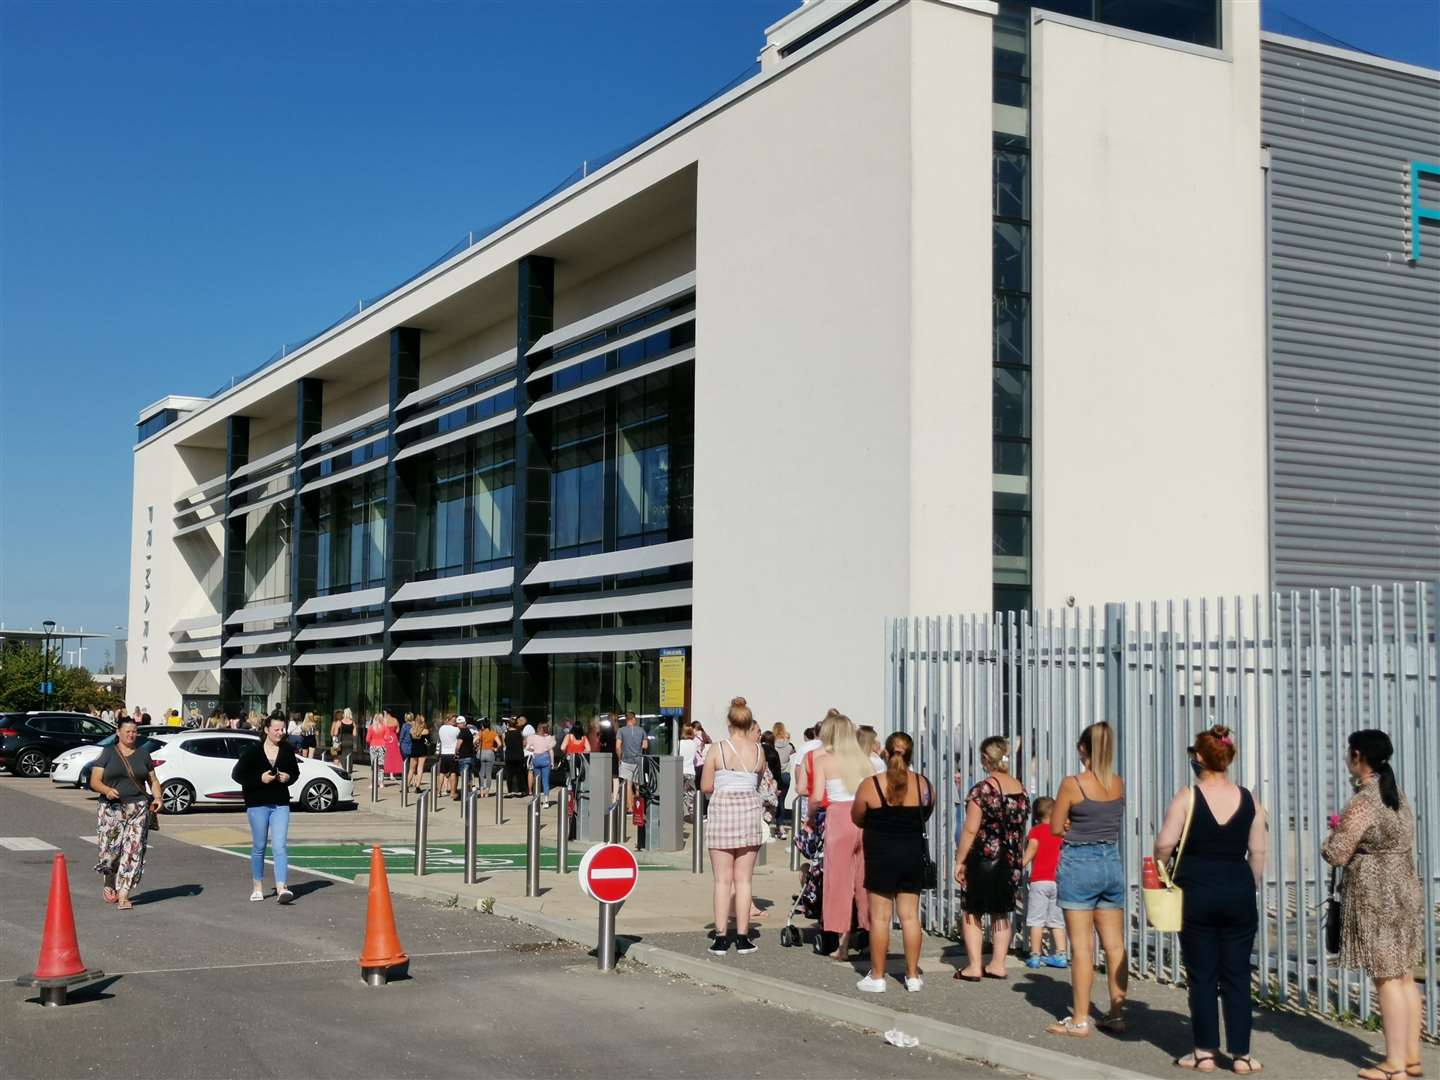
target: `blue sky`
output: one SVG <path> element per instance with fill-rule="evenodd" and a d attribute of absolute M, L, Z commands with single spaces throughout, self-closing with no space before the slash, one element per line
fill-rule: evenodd
<path fill-rule="evenodd" d="M 206 393 L 428 263 L 470 229 L 479 229 L 533 200 L 579 165 L 669 120 L 741 73 L 758 52 L 764 26 L 793 7 L 795 0 L 530 0 L 500 3 L 89 3 L 0 0 L 0 617 L 9 627 L 37 625 L 45 618 L 104 632 L 126 620 L 133 426 L 138 409 L 168 393 Z M 1267 24 L 1294 33 L 1285 15 L 1368 52 L 1440 67 L 1440 18 L 1432 0 L 1287 0 L 1266 9 Z"/>

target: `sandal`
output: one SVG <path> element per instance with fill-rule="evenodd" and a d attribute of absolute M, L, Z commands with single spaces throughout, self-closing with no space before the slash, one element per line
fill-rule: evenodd
<path fill-rule="evenodd" d="M 1214 1052 L 1192 1051 L 1191 1053 L 1176 1059 L 1173 1064 L 1180 1068 L 1193 1071 L 1206 1072 L 1213 1072 L 1217 1066 Z"/>
<path fill-rule="evenodd" d="M 114 888 L 110 886 L 105 886 L 102 890 L 102 896 L 105 903 L 110 904 L 115 904 L 118 900 L 118 894 Z"/>
<path fill-rule="evenodd" d="M 1115 1009 L 1101 1017 L 1096 1023 L 1099 1028 L 1113 1034 L 1124 1034 L 1127 1030 L 1127 1023 L 1122 1009 Z"/>
<path fill-rule="evenodd" d="M 1088 1019 L 1077 1022 L 1070 1016 L 1066 1016 L 1062 1020 L 1047 1026 L 1045 1032 L 1052 1034 L 1080 1038 L 1089 1037 L 1091 1033 L 1091 1025 Z"/>
<path fill-rule="evenodd" d="M 1264 1071 L 1264 1066 L 1249 1054 L 1232 1056 L 1231 1070 L 1241 1075 L 1251 1075 Z M 1243 1070 L 1238 1066 L 1245 1065 Z"/>
<path fill-rule="evenodd" d="M 133 906 L 132 902 L 127 898 L 117 898 L 117 910 L 131 910 Z"/>
<path fill-rule="evenodd" d="M 1362 1080 L 1394 1080 L 1407 1075 L 1408 1069 L 1387 1070 L 1377 1066 L 1359 1070 L 1356 1075 Z"/>
<path fill-rule="evenodd" d="M 1422 1061 L 1406 1062 L 1406 1075 L 1409 1077 L 1423 1077 L 1424 1074 Z"/>

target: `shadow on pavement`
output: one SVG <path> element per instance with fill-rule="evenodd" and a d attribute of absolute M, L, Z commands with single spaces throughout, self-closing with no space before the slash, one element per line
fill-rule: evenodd
<path fill-rule="evenodd" d="M 178 885 L 165 888 L 148 890 L 132 897 L 132 902 L 135 906 L 139 906 L 151 904 L 174 898 L 199 895 L 205 890 L 201 884 L 193 884 Z"/>
<path fill-rule="evenodd" d="M 335 883 L 325 879 L 316 879 L 309 881 L 297 883 L 290 886 L 290 891 L 297 900 L 317 891 L 331 886 Z"/>

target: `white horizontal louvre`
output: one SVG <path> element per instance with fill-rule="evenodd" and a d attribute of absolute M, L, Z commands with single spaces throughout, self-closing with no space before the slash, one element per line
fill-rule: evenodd
<path fill-rule="evenodd" d="M 301 494 L 321 489 L 343 481 L 384 467 L 388 462 L 388 456 L 382 456 L 367 462 L 341 471 L 322 478 L 310 481 L 302 485 L 300 489 Z"/>
<path fill-rule="evenodd" d="M 383 658 L 383 647 L 356 647 L 307 651 L 294 661 L 294 667 L 328 666 L 377 662 Z"/>
<path fill-rule="evenodd" d="M 390 657 L 391 661 L 442 659 L 456 659 L 509 656 L 511 652 L 511 640 L 507 638 L 487 641 L 470 641 L 458 643 L 420 643 L 402 646 L 393 650 Z"/>
<path fill-rule="evenodd" d="M 225 670 L 236 670 L 281 667 L 289 666 L 290 660 L 287 653 L 234 657 L 225 661 L 221 667 Z"/>
<path fill-rule="evenodd" d="M 514 567 L 505 567 L 498 569 L 465 575 L 410 582 L 400 587 L 392 597 L 392 602 L 402 602 L 462 595 L 510 586 L 514 580 Z"/>
<path fill-rule="evenodd" d="M 234 648 L 285 643 L 291 639 L 288 629 L 281 629 L 245 634 L 232 634 L 224 640 L 224 648 Z"/>
<path fill-rule="evenodd" d="M 527 409 L 526 416 L 605 390 L 694 360 L 696 351 L 692 345 L 657 358 L 647 363 L 612 373 L 558 393 L 553 393 L 538 400 Z"/>
<path fill-rule="evenodd" d="M 176 530 L 173 535 L 177 538 L 204 530 L 213 526 L 223 524 L 225 519 L 219 515 L 214 515 L 196 523 Z"/>
<path fill-rule="evenodd" d="M 232 510 L 227 514 L 227 518 L 235 518 L 273 505 L 277 503 L 291 499 L 294 493 L 290 489 L 244 505 Z"/>
<path fill-rule="evenodd" d="M 388 405 L 381 405 L 352 419 L 323 430 L 306 440 L 301 450 L 307 450 L 335 440 L 386 418 L 388 414 Z"/>
<path fill-rule="evenodd" d="M 225 625 L 237 625 L 286 618 L 291 614 L 292 606 L 290 602 L 286 601 L 252 606 L 240 609 L 231 614 L 225 621 Z"/>
<path fill-rule="evenodd" d="M 315 597 L 301 605 L 296 614 L 302 616 L 376 606 L 384 603 L 384 587 L 371 588 Z"/>
<path fill-rule="evenodd" d="M 221 616 L 217 613 L 186 618 L 178 621 L 171 628 L 171 634 L 215 627 L 219 628 L 221 624 Z"/>
<path fill-rule="evenodd" d="M 679 326 L 695 322 L 696 312 L 692 310 L 631 333 L 538 369 L 527 377 L 527 383 L 550 376 L 558 372 L 581 364 L 611 352 L 645 340 L 656 335 Z"/>
<path fill-rule="evenodd" d="M 218 671 L 222 665 L 219 656 L 209 659 L 174 662 L 169 665 L 168 670 L 174 672 Z"/>
<path fill-rule="evenodd" d="M 584 338 L 605 327 L 643 313 L 695 290 L 697 274 L 691 271 L 646 292 L 605 309 L 592 315 L 554 330 L 544 335 L 527 351 L 528 356 L 546 349 L 554 349 Z"/>
<path fill-rule="evenodd" d="M 323 623 L 301 629 L 295 636 L 296 641 L 312 641 L 333 640 L 382 634 L 384 630 L 384 621 L 379 619 L 345 623 Z"/>
<path fill-rule="evenodd" d="M 283 484 L 286 489 L 291 488 L 293 481 L 293 472 L 276 473 L 276 474 L 237 488 L 232 488 L 229 495 L 233 500 L 236 496 L 267 487 L 278 482 Z"/>
<path fill-rule="evenodd" d="M 194 497 L 214 488 L 222 487 L 226 477 L 222 474 L 203 482 L 181 493 L 175 500 L 175 506 L 180 506 Z"/>
<path fill-rule="evenodd" d="M 218 508 L 223 504 L 226 494 L 222 491 L 217 494 L 202 501 L 196 502 L 177 510 L 173 516 L 174 520 L 178 522 L 183 518 L 209 508 Z"/>
<path fill-rule="evenodd" d="M 235 480 L 268 468 L 292 458 L 297 448 L 293 443 L 288 446 L 256 459 L 238 467 L 231 474 L 231 479 Z"/>
<path fill-rule="evenodd" d="M 579 557 L 541 562 L 534 567 L 523 583 L 527 586 L 548 583 L 622 574 L 683 564 L 693 562 L 693 540 L 682 540 L 667 543 Z"/>
<path fill-rule="evenodd" d="M 418 427 L 442 417 L 467 408 L 474 404 L 499 396 L 507 391 L 514 390 L 518 384 L 515 380 L 510 380 L 479 393 L 416 416 L 398 425 L 395 430 L 398 433 Z"/>
<path fill-rule="evenodd" d="M 688 606 L 693 603 L 693 589 L 687 587 L 659 590 L 625 590 L 606 593 L 598 596 L 581 598 L 562 596 L 543 597 L 532 603 L 523 614 L 525 619 L 553 619 Z"/>
<path fill-rule="evenodd" d="M 490 418 L 444 433 L 431 437 L 407 447 L 395 454 L 395 459 L 399 461 L 486 431 L 513 423 L 517 415 L 516 411 L 511 409 Z"/>
<path fill-rule="evenodd" d="M 692 643 L 691 624 L 685 623 L 659 629 L 630 629 L 585 631 L 549 631 L 536 634 L 521 649 L 522 655 L 538 655 L 597 652 L 607 653 L 651 650 L 674 647 L 689 647 Z"/>
<path fill-rule="evenodd" d="M 517 350 L 512 348 L 504 352 L 429 385 L 420 388 L 406 395 L 397 405 L 397 411 L 419 406 L 455 390 L 499 373 L 516 365 Z"/>
<path fill-rule="evenodd" d="M 216 651 L 221 648 L 221 641 L 218 637 L 195 640 L 183 640 L 172 643 L 167 652 L 172 655 L 195 652 L 203 652 Z"/>
<path fill-rule="evenodd" d="M 509 622 L 513 615 L 513 607 L 509 603 L 490 607 L 480 607 L 440 613 L 418 613 L 399 617 L 391 625 L 391 633 L 399 633 Z"/>
<path fill-rule="evenodd" d="M 302 464 L 302 469 L 307 469 L 337 457 L 350 453 L 355 450 L 386 438 L 389 434 L 388 430 L 382 430 L 364 438 L 331 450 L 318 456 L 304 460 Z"/>

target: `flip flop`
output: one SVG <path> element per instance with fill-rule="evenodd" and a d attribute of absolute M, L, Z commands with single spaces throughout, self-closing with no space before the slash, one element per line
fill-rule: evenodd
<path fill-rule="evenodd" d="M 983 979 L 990 979 L 1002 981 L 1008 979 L 1008 974 L 1004 975 L 999 975 L 992 973 L 987 970 L 983 972 Z"/>
<path fill-rule="evenodd" d="M 118 902 L 118 894 L 113 887 L 105 886 L 102 890 L 102 897 L 105 903 L 110 904 L 114 904 Z"/>
<path fill-rule="evenodd" d="M 1246 1054 L 1232 1057 L 1231 1070 L 1239 1075 L 1253 1075 L 1264 1071 L 1264 1066 L 1250 1055 Z M 1243 1071 L 1237 1067 L 1243 1064 L 1245 1067 Z"/>
<path fill-rule="evenodd" d="M 978 982 L 982 981 L 982 976 L 975 976 L 967 975 L 958 970 L 953 973 L 952 979 L 961 981 L 972 982 Z"/>
<path fill-rule="evenodd" d="M 1423 1066 L 1421 1061 L 1406 1062 L 1406 1073 L 1408 1077 L 1424 1077 Z"/>
<path fill-rule="evenodd" d="M 1174 1060 L 1173 1064 L 1180 1068 L 1192 1071 L 1205 1072 L 1214 1072 L 1216 1067 L 1216 1059 L 1214 1053 L 1204 1052 L 1204 1056 L 1196 1052 L 1192 1052 Z"/>

